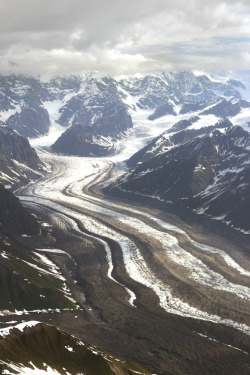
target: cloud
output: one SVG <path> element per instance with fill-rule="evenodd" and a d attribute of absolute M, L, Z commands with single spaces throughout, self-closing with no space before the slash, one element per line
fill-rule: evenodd
<path fill-rule="evenodd" d="M 232 0 L 222 1 L 211 0 L 206 3 L 196 0 L 125 0 L 42 0 L 0 0 L 0 11 L 2 15 L 0 27 L 1 48 L 0 53 L 0 72 L 5 73 L 13 72 L 51 75 L 56 74 L 79 74 L 92 70 L 96 70 L 110 75 L 153 72 L 161 70 L 210 69 L 221 69 L 226 66 L 230 69 L 248 69 L 248 54 L 250 43 L 248 38 L 250 26 L 250 3 L 245 0 L 236 2 Z"/>

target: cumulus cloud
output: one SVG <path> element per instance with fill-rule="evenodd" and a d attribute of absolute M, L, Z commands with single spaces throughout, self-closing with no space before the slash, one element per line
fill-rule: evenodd
<path fill-rule="evenodd" d="M 0 29 L 1 48 L 0 53 L 0 73 L 28 73 L 45 75 L 64 74 L 79 74 L 90 71 L 99 71 L 110 75 L 153 72 L 161 70 L 211 69 L 248 69 L 250 41 L 248 37 L 250 26 L 250 5 L 248 0 L 235 1 L 231 0 L 222 1 L 211 0 L 206 3 L 196 0 L 122 0 L 1 0 L 0 5 L 1 20 Z"/>

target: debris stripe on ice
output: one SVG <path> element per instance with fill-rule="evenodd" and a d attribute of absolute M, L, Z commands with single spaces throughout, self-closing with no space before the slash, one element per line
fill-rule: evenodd
<path fill-rule="evenodd" d="M 151 272 L 139 251 L 132 241 L 110 229 L 90 218 L 82 214 L 77 213 L 70 209 L 50 201 L 45 203 L 44 199 L 34 197 L 32 201 L 39 203 L 43 206 L 47 206 L 53 209 L 82 222 L 86 229 L 97 235 L 107 236 L 117 242 L 121 246 L 125 266 L 129 276 L 134 280 L 152 289 L 156 293 L 159 298 L 161 307 L 167 312 L 186 317 L 214 322 L 226 325 L 240 330 L 249 335 L 250 335 L 250 329 L 247 325 L 235 322 L 229 319 L 223 319 L 216 315 L 209 314 L 194 307 L 173 296 L 171 288 L 156 278 L 156 276 Z M 30 199 L 27 197 L 22 197 L 23 200 Z"/>
<path fill-rule="evenodd" d="M 90 235 L 84 233 L 84 237 L 90 238 L 94 238 L 96 240 L 100 243 L 101 243 L 104 248 L 106 253 L 106 257 L 108 265 L 108 270 L 107 275 L 111 280 L 125 288 L 130 297 L 127 301 L 134 307 L 135 307 L 134 302 L 136 300 L 136 296 L 134 292 L 128 288 L 123 284 L 114 279 L 112 275 L 113 268 L 113 264 L 112 259 L 111 250 L 108 244 L 108 243 L 103 240 Z M 73 216 L 73 211 L 68 214 L 68 216 L 65 214 L 64 210 L 61 210 L 60 216 L 64 216 L 70 224 L 71 228 L 75 229 L 74 230 L 74 231 L 79 232 L 82 237 L 82 232 L 79 228 L 75 221 L 69 217 L 69 216 Z M 33 206 L 33 202 L 34 204 L 36 199 L 37 201 L 38 207 L 39 205 L 38 200 L 39 202 L 39 198 L 35 198 L 32 203 L 31 201 L 31 206 Z M 48 209 L 57 204 L 52 204 L 48 206 L 45 205 L 47 209 Z M 44 206 L 44 201 L 41 200 L 41 206 Z M 68 253 L 64 252 L 65 254 L 69 255 Z M 44 249 L 40 249 L 41 252 Z M 42 255 L 40 254 L 36 254 L 40 256 Z M 49 252 L 52 250 L 48 250 Z M 61 209 L 61 206 L 57 206 L 60 207 Z"/>
<path fill-rule="evenodd" d="M 213 271 L 200 260 L 179 246 L 177 238 L 168 234 L 168 233 L 161 232 L 148 226 L 139 220 L 129 217 L 131 218 L 118 218 L 119 221 L 128 226 L 134 228 L 139 232 L 146 236 L 151 236 L 159 241 L 162 247 L 169 258 L 176 263 L 187 268 L 190 274 L 190 278 L 201 284 L 211 287 L 218 290 L 222 290 L 230 293 L 234 293 L 241 298 L 244 298 L 250 300 L 250 288 L 232 283 L 230 282 L 221 275 Z"/>
<path fill-rule="evenodd" d="M 178 251 L 175 237 L 169 235 L 151 228 L 141 221 L 131 218 L 128 220 L 126 215 L 124 215 L 112 210 L 112 204 L 111 209 L 98 206 L 98 204 L 84 201 L 84 206 L 94 212 L 99 212 L 103 214 L 115 217 L 127 224 L 130 222 L 137 223 L 136 228 L 141 231 L 144 225 L 145 229 L 145 234 L 150 234 L 156 238 L 161 238 L 160 241 L 164 244 L 166 241 L 174 243 L 175 241 L 175 253 L 173 248 L 164 246 L 170 258 L 177 263 L 191 270 L 190 277 L 192 277 L 195 281 L 205 285 L 232 293 L 236 293 L 240 297 L 250 299 L 250 290 L 246 287 L 231 283 L 220 275 L 220 274 L 213 272 L 206 266 L 200 260 L 178 246 Z M 52 191 L 50 197 L 75 204 L 77 206 L 81 206 L 85 195 L 77 197 L 66 196 L 58 191 Z M 175 226 L 165 223 L 158 219 L 154 219 L 155 222 L 160 225 L 169 230 L 174 230 L 178 233 L 187 235 L 186 233 Z M 227 255 L 221 251 L 219 254 L 224 256 L 229 266 L 235 265 L 235 269 L 239 270 L 240 266 Z M 189 239 L 196 247 L 201 248 L 203 246 Z M 82 191 L 78 187 L 77 191 L 78 195 Z M 141 214 L 138 210 L 130 210 L 134 212 Z M 245 275 L 250 275 L 250 272 L 245 271 Z M 40 189 L 36 190 L 40 193 Z M 241 274 L 243 269 L 241 267 Z M 150 217 L 145 214 L 144 216 Z"/>
<path fill-rule="evenodd" d="M 225 261 L 228 265 L 230 267 L 235 269 L 241 274 L 245 276 L 250 277 L 250 272 L 244 269 L 237 263 L 225 252 L 224 251 L 217 248 L 206 245 L 193 241 L 192 240 L 192 244 L 199 249 L 203 251 L 207 251 L 208 252 L 217 254 L 221 256 Z"/>
<path fill-rule="evenodd" d="M 62 167 L 64 164 L 64 170 L 60 171 L 59 176 L 52 177 L 50 181 L 51 185 L 46 187 L 47 181 L 41 186 L 34 188 L 38 194 L 46 199 L 52 193 L 59 201 L 63 201 L 65 197 L 60 191 L 65 187 L 74 182 L 80 186 L 79 182 L 83 180 L 84 176 L 89 178 L 88 183 L 95 179 L 96 175 L 101 171 L 106 169 L 109 164 L 105 159 L 100 160 L 88 158 L 81 159 L 83 158 L 58 157 L 54 158 L 54 163 L 60 163 Z M 219 321 L 231 325 L 235 324 L 241 327 L 245 326 L 228 320 L 222 320 L 217 316 L 210 315 L 204 312 L 200 312 L 179 300 L 174 299 L 178 306 L 178 310 L 172 307 L 170 308 L 168 303 L 166 307 L 162 297 L 162 289 L 166 288 L 167 294 L 169 291 L 167 287 L 162 288 L 155 282 L 149 286 L 147 278 L 149 272 L 145 272 L 145 277 L 140 276 L 137 268 L 133 273 L 133 259 L 130 258 L 126 260 L 127 253 L 133 249 L 133 245 L 125 238 L 125 244 L 117 239 L 117 234 L 113 234 L 113 239 L 120 243 L 123 253 L 125 264 L 129 275 L 137 281 L 150 287 L 155 290 L 159 297 L 161 305 L 164 306 L 166 310 L 181 315 L 195 317 L 198 319 L 205 318 L 203 319 L 219 322 Z M 87 229 L 89 229 L 94 233 L 98 234 L 95 227 L 92 231 L 91 228 L 87 228 L 86 223 L 90 224 L 90 220 L 82 215 L 78 214 L 74 216 L 73 212 L 69 210 L 65 213 L 81 221 L 82 219 Z M 60 212 L 65 212 L 65 208 L 63 208 L 58 204 L 56 209 Z M 106 208 L 106 210 L 102 208 L 102 213 L 115 215 L 110 209 L 108 213 Z M 75 202 L 69 200 L 70 203 L 79 204 L 80 199 L 72 198 Z M 107 232 L 107 228 L 105 226 L 100 233 L 105 236 Z M 144 263 L 145 269 L 148 270 L 147 265 Z M 92 205 L 92 210 L 95 206 L 95 210 L 97 205 Z M 44 204 L 44 202 L 41 198 L 41 204 Z M 92 220 L 91 224 L 93 229 L 93 220 Z M 46 156 L 50 158 L 51 154 Z M 25 196 L 21 198 L 25 200 Z M 49 206 L 53 205 L 49 202 Z M 134 252 L 134 257 L 137 252 Z"/>
<path fill-rule="evenodd" d="M 104 160 L 99 161 L 99 160 L 94 161 L 89 158 L 85 158 L 82 160 L 77 159 L 78 163 L 82 165 L 82 169 L 81 167 L 80 170 L 84 170 L 84 180 L 81 175 L 81 182 L 77 177 L 76 181 L 75 166 L 75 161 L 73 164 L 71 158 L 63 157 L 63 162 L 67 167 L 68 178 L 64 177 L 63 180 L 57 180 L 62 187 L 67 186 L 70 181 L 71 185 L 72 192 L 79 195 L 79 198 L 84 198 L 85 196 L 82 192 L 83 187 L 89 183 L 96 178 L 97 172 L 103 171 L 109 168 L 110 163 L 106 164 Z M 151 216 L 141 211 L 131 208 L 121 206 L 120 209 L 144 216 L 151 220 L 155 222 L 163 228 L 170 231 L 185 235 L 192 243 L 195 247 L 205 251 L 215 252 L 225 260 L 229 267 L 233 268 L 243 275 L 249 277 L 250 277 L 250 272 L 244 269 L 234 260 L 227 254 L 223 251 L 219 249 L 207 246 L 197 242 L 191 240 L 187 233 L 181 229 L 174 225 L 167 223 L 160 219 Z M 111 208 L 119 208 L 119 206 L 110 202 L 105 202 L 105 205 Z M 92 210 L 96 210 L 99 208 L 92 203 L 87 206 Z M 113 212 L 110 210 L 105 212 L 106 214 L 118 216 L 117 212 Z M 90 198 L 98 203 L 104 203 L 99 199 L 95 197 Z M 71 197 L 72 202 L 73 197 Z M 79 168 L 79 165 L 76 166 Z"/>

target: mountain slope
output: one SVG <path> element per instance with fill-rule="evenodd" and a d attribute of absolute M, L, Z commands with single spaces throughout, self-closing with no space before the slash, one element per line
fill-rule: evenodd
<path fill-rule="evenodd" d="M 223 100 L 210 108 L 204 111 L 202 114 L 206 115 L 213 114 L 220 118 L 230 117 L 229 116 L 233 117 L 240 113 L 242 109 L 246 108 L 250 108 L 250 103 L 244 100 L 237 100 L 231 101 Z"/>
<path fill-rule="evenodd" d="M 166 115 L 171 115 L 184 114 L 190 112 L 195 112 L 221 101 L 223 97 L 226 101 L 232 99 L 240 99 L 241 96 L 233 81 L 224 82 L 212 80 L 207 75 L 197 76 L 191 72 L 182 72 L 180 73 L 163 73 L 156 75 L 151 75 L 140 78 L 126 78 L 120 81 L 119 84 L 124 93 L 128 93 L 136 100 L 136 105 L 140 108 L 153 110 L 153 113 L 148 117 L 151 121 Z M 244 86 L 237 81 L 242 89 Z"/>
<path fill-rule="evenodd" d="M 46 93 L 39 79 L 29 77 L 13 75 L 7 76 L 0 75 L 0 109 L 1 115 L 0 120 L 6 122 L 11 128 L 16 130 L 25 137 L 35 137 L 42 134 L 45 134 L 48 130 L 51 124 L 48 112 L 44 106 L 43 101 L 46 97 Z"/>
<path fill-rule="evenodd" d="M 0 311 L 13 312 L 27 310 L 39 310 L 51 308 L 75 308 L 75 304 L 67 297 L 65 280 L 54 264 L 45 256 L 43 256 L 33 250 L 22 245 L 16 240 L 16 235 L 34 236 L 40 234 L 41 230 L 39 225 L 35 219 L 21 204 L 19 199 L 0 185 L 0 296 Z"/>
<path fill-rule="evenodd" d="M 21 136 L 15 131 L 14 131 L 4 124 L 5 123 L 0 122 L 0 181 L 11 185 L 15 185 L 20 182 L 24 183 L 27 182 L 31 179 L 38 178 L 40 174 L 44 171 L 44 166 L 38 156 L 36 152 L 30 145 L 27 139 Z"/>
<path fill-rule="evenodd" d="M 123 137 L 126 131 L 132 127 L 132 121 L 127 109 L 118 94 L 116 82 L 110 78 L 104 78 L 99 80 L 89 77 L 84 83 L 81 89 L 81 92 L 70 99 L 60 111 L 61 113 L 58 123 L 64 126 L 71 124 L 71 128 L 66 131 L 56 142 L 52 147 L 54 151 L 76 155 L 85 156 L 91 155 L 98 156 L 102 156 L 114 151 L 114 146 L 115 142 Z"/>
<path fill-rule="evenodd" d="M 75 303 L 66 296 L 65 289 L 65 280 L 59 272 L 54 272 L 52 266 L 48 266 L 46 258 L 41 258 L 39 254 L 17 242 L 13 237 L 0 231 L 0 291 L 1 295 L 0 304 L 0 311 L 2 315 L 21 314 L 25 314 L 30 311 L 43 311 L 44 313 L 50 309 L 76 308 Z M 67 296 L 72 296 L 69 292 Z"/>
<path fill-rule="evenodd" d="M 132 166 L 134 162 L 135 169 L 120 182 L 119 187 L 124 190 L 156 197 L 190 207 L 198 212 L 216 217 L 235 227 L 246 231 L 250 231 L 250 224 L 247 213 L 250 207 L 250 197 L 249 193 L 250 185 L 249 173 L 250 167 L 250 135 L 240 127 L 229 127 L 210 131 L 204 134 L 171 147 L 166 147 L 165 135 L 157 140 L 159 146 L 156 153 L 152 155 L 147 149 L 145 154 L 139 155 L 144 161 L 138 163 L 138 156 L 129 161 Z"/>
<path fill-rule="evenodd" d="M 37 322 L 29 322 L 24 324 L 20 324 L 6 329 L 0 330 L 0 369 L 1 373 L 10 374 L 41 374 L 67 374 L 74 375 L 78 374 L 95 375 L 133 375 L 137 373 L 148 375 L 149 372 L 134 364 L 123 361 L 116 358 L 69 335 L 53 326 Z"/>
<path fill-rule="evenodd" d="M 37 222 L 34 218 L 21 204 L 18 198 L 16 198 L 13 194 L 8 191 L 0 184 L 0 223 L 1 229 L 10 233 L 17 234 L 26 234 L 30 235 L 39 233 L 39 226 Z"/>
<path fill-rule="evenodd" d="M 116 107 L 110 109 L 110 114 L 108 108 L 104 108 L 102 117 L 96 120 L 92 126 L 84 125 L 86 126 L 78 125 L 73 125 L 64 133 L 61 136 L 52 146 L 52 150 L 60 153 L 64 153 L 72 155 L 87 156 L 105 156 L 115 151 L 115 145 L 116 141 L 122 138 L 124 134 L 132 125 L 131 119 L 126 110 L 122 107 Z"/>
<path fill-rule="evenodd" d="M 159 136 L 155 138 L 147 145 L 129 158 L 127 161 L 127 165 L 131 168 L 136 168 L 138 164 L 150 159 L 154 156 L 161 154 L 169 150 L 175 146 L 183 144 L 195 138 L 215 129 L 225 129 L 233 126 L 232 122 L 226 118 L 219 121 L 213 125 L 207 121 L 201 126 L 196 127 L 197 122 L 201 123 L 205 120 L 197 116 L 194 116 L 188 119 L 181 120 L 176 123 L 169 129 L 163 133 Z"/>

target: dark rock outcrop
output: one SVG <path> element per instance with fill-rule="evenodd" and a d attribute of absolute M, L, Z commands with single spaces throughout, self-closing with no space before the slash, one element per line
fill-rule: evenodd
<path fill-rule="evenodd" d="M 0 76 L 0 84 L 1 88 L 0 101 L 0 112 L 10 110 L 10 114 L 5 120 L 8 125 L 9 126 L 25 137 L 36 137 L 47 132 L 51 124 L 48 112 L 43 104 L 43 100 L 47 100 L 47 93 L 39 79 L 17 75 L 12 75 L 8 76 Z"/>
<path fill-rule="evenodd" d="M 16 132 L 12 130 L 3 124 L 0 124 L 0 154 L 7 159 L 13 159 L 21 163 L 25 164 L 29 167 L 33 169 L 41 169 L 42 165 L 41 161 L 38 157 L 36 152 L 30 145 L 27 139 L 21 136 Z"/>
<path fill-rule="evenodd" d="M 10 233 L 15 234 L 22 234 L 24 233 L 30 235 L 39 233 L 39 226 L 37 222 L 33 216 L 22 206 L 18 198 L 15 197 L 12 193 L 7 190 L 0 184 L 0 227 L 4 230 Z"/>
<path fill-rule="evenodd" d="M 72 125 L 54 144 L 52 148 L 55 152 L 84 156 L 104 156 L 114 152 L 116 141 L 122 139 L 126 131 L 132 127 L 132 121 L 127 108 L 120 98 L 115 81 L 111 79 L 105 78 L 98 81 L 90 77 L 86 82 L 85 91 L 71 99 L 61 110 L 61 115 L 58 121 L 61 125 L 65 125 L 72 121 Z"/>
<path fill-rule="evenodd" d="M 36 152 L 30 145 L 27 139 L 21 136 L 15 131 L 14 131 L 4 124 L 0 122 L 0 181 L 1 181 L 10 185 L 16 185 L 20 183 L 28 182 L 32 178 L 39 178 L 40 173 L 44 171 L 44 166 L 38 156 Z"/>
<path fill-rule="evenodd" d="M 235 102 L 224 100 L 223 101 L 217 104 L 209 109 L 204 111 L 202 114 L 206 115 L 211 114 L 215 115 L 218 117 L 223 118 L 237 116 L 235 115 L 239 114 L 242 108 L 248 108 L 250 107 L 250 103 L 244 100 L 240 100 Z"/>

